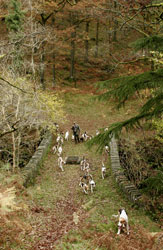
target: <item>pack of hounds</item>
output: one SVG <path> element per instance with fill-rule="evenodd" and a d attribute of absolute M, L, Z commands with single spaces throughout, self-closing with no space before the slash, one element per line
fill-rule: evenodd
<path fill-rule="evenodd" d="M 80 162 L 80 167 L 81 173 L 79 181 L 79 185 L 83 193 L 86 194 L 93 193 L 96 186 L 96 184 L 91 173 L 91 169 L 89 161 L 83 156 L 81 161 Z M 59 168 L 63 173 L 64 169 L 63 167 L 65 163 L 66 165 L 66 157 L 64 160 L 62 156 L 63 151 L 63 147 L 64 141 L 69 141 L 70 139 L 70 133 L 68 130 L 64 133 L 59 131 L 59 125 L 55 123 L 57 134 L 56 143 L 53 147 L 52 149 L 54 154 L 57 154 L 58 158 L 58 166 Z M 120 234 L 122 229 L 126 228 L 128 236 L 129 234 L 129 230 L 128 217 L 127 212 L 123 209 L 119 209 L 118 214 L 119 215 L 113 215 L 113 217 L 119 218 L 118 225 L 118 230 L 117 234 L 119 235 Z M 92 136 L 87 134 L 86 130 L 81 136 L 80 138 L 80 142 L 84 142 L 94 137 Z M 101 167 L 101 178 L 104 179 L 106 175 L 107 170 L 103 161 L 102 160 Z M 106 156 L 106 160 L 108 158 L 109 150 L 109 146 L 105 144 L 104 151 L 104 155 Z M 71 140 L 72 141 L 74 141 L 74 136 L 72 133 Z M 97 129 L 95 135 L 97 135 L 100 133 Z M 107 130 L 107 129 L 108 128 L 104 129 Z"/>

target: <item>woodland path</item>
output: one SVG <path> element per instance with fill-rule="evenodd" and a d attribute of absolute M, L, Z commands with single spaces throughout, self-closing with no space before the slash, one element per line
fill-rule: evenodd
<path fill-rule="evenodd" d="M 109 164 L 109 159 L 106 163 L 107 171 L 106 179 L 101 180 L 101 166 L 102 156 L 97 153 L 94 149 L 88 150 L 84 143 L 76 144 L 70 140 L 64 143 L 63 150 L 63 157 L 74 155 L 82 157 L 83 155 L 89 160 L 91 167 L 91 173 L 96 183 L 96 188 L 94 194 L 84 195 L 79 186 L 79 179 L 81 172 L 79 165 L 64 165 L 65 172 L 61 172 L 57 165 L 57 156 L 50 152 L 45 161 L 39 177 L 37 178 L 35 186 L 28 188 L 28 193 L 31 198 L 29 205 L 31 212 L 28 218 L 29 222 L 32 226 L 31 233 L 26 237 L 27 247 L 23 249 L 38 250 L 40 249 L 45 250 L 53 249 L 62 250 L 104 250 L 108 249 L 121 250 L 143 250 L 148 249 L 157 250 L 161 249 L 160 236 L 154 245 L 154 240 L 152 232 L 160 232 L 160 226 L 152 221 L 143 210 L 136 210 L 132 205 L 122 194 L 117 187 L 112 176 Z M 112 105 L 107 106 L 102 103 L 97 103 L 91 99 L 92 94 L 80 93 L 80 95 L 67 93 L 63 96 L 68 104 L 66 107 L 68 115 L 67 119 L 61 129 L 62 131 L 70 130 L 74 121 L 80 125 L 82 132 L 86 131 L 90 134 L 94 135 L 97 128 L 104 127 L 116 120 L 122 118 L 121 112 L 114 113 Z M 111 216 L 117 213 L 120 207 L 125 207 L 129 215 L 130 235 L 122 234 L 117 237 L 117 221 Z M 129 108 L 133 114 L 133 110 L 135 99 Z"/>
<path fill-rule="evenodd" d="M 101 156 L 92 151 L 88 151 L 83 142 L 76 145 L 70 141 L 64 143 L 63 150 L 63 157 L 70 155 L 86 156 L 91 165 L 91 172 L 96 182 L 96 189 L 94 194 L 84 195 L 79 186 L 79 177 L 81 173 L 79 165 L 64 165 L 65 172 L 61 172 L 57 165 L 57 156 L 50 152 L 44 164 L 41 175 L 37 178 L 37 182 L 35 186 L 35 191 L 32 190 L 34 199 L 31 204 L 31 218 L 33 230 L 29 236 L 32 241 L 32 245 L 31 250 L 36 250 L 41 249 L 45 250 L 52 249 L 80 249 L 82 250 L 113 249 L 108 247 L 112 242 L 116 245 L 122 245 L 116 249 L 148 249 L 159 249 L 154 247 L 152 238 L 148 234 L 149 231 L 158 231 L 157 225 L 148 218 L 143 211 L 135 210 L 127 200 L 121 194 L 116 188 L 114 181 L 112 180 L 111 173 L 109 169 L 109 162 L 107 165 L 107 176 L 105 180 L 101 180 Z M 117 221 L 112 218 L 112 214 L 116 214 L 120 207 L 125 207 L 129 213 L 131 232 L 129 237 L 124 234 L 116 236 L 117 226 Z M 104 248 L 102 248 L 102 244 L 99 238 L 104 239 Z M 82 238 L 79 241 L 78 234 Z M 84 209 L 83 204 L 86 204 Z"/>

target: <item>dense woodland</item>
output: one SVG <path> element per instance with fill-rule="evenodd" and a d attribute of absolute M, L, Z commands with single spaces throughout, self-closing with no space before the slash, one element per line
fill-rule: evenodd
<path fill-rule="evenodd" d="M 1 116 L 0 125 L 0 171 L 9 171 L 13 173 L 17 172 L 26 165 L 38 146 L 43 137 L 45 131 L 49 130 L 55 134 L 55 123 L 62 124 L 65 116 L 64 101 L 61 96 L 61 92 L 78 91 L 82 93 L 90 93 L 98 98 L 98 101 L 109 105 L 109 102 L 114 102 L 116 109 L 122 108 L 133 99 L 137 101 L 137 112 L 132 114 L 132 109 L 128 118 L 108 125 L 107 131 L 99 127 L 100 134 L 89 142 L 89 147 L 96 145 L 101 152 L 105 144 L 108 144 L 112 134 L 119 138 L 120 157 L 122 166 L 125 170 L 126 175 L 146 196 L 148 210 L 152 211 L 153 218 L 159 220 L 162 211 L 161 196 L 163 189 L 163 175 L 162 166 L 163 152 L 162 148 L 163 140 L 163 122 L 162 117 L 163 103 L 163 0 L 127 0 L 12 0 L 0 0 L 0 112 Z M 126 134 L 129 130 L 135 137 L 134 141 L 128 140 Z M 0 184 L 0 190 L 4 191 L 4 187 Z M 137 134 L 141 135 L 136 138 Z"/>

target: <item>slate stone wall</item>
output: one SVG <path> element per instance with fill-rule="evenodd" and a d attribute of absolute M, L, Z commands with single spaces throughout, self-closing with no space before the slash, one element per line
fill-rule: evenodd
<path fill-rule="evenodd" d="M 141 193 L 139 191 L 135 186 L 135 185 L 130 182 L 124 174 L 124 171 L 120 165 L 119 155 L 118 150 L 117 142 L 115 138 L 113 136 L 110 143 L 110 156 L 112 172 L 114 176 L 116 181 L 120 188 L 127 196 L 129 200 L 133 202 L 138 204 L 141 197 Z"/>
<path fill-rule="evenodd" d="M 39 171 L 42 165 L 43 161 L 43 160 L 47 154 L 49 150 L 52 143 L 52 135 L 48 132 L 47 132 L 44 137 L 44 138 L 37 149 L 37 150 L 30 160 L 28 164 L 23 168 L 22 172 L 24 181 L 23 184 L 26 188 L 27 187 L 30 185 L 34 184 L 36 176 L 39 174 Z"/>

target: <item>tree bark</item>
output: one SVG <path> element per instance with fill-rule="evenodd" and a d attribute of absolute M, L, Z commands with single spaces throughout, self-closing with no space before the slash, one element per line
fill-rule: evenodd
<path fill-rule="evenodd" d="M 73 28 L 75 29 L 72 33 L 71 31 L 71 57 L 70 55 L 71 59 L 70 57 L 71 62 L 70 67 L 70 80 L 71 78 L 74 82 L 75 78 L 75 51 L 76 47 L 75 44 L 76 32 L 76 27 Z M 75 24 L 74 23 L 74 17 L 73 13 L 70 13 L 70 17 L 71 25 Z"/>
<path fill-rule="evenodd" d="M 87 21 L 86 24 L 86 31 L 85 29 L 86 33 L 85 46 L 85 61 L 87 64 L 88 60 L 88 55 L 89 51 L 88 53 L 89 49 L 89 41 L 88 37 L 89 29 L 89 21 Z"/>
<path fill-rule="evenodd" d="M 44 43 L 43 41 L 41 56 L 40 72 L 40 80 L 43 90 L 47 89 L 46 88 L 45 83 L 45 52 Z"/>
<path fill-rule="evenodd" d="M 70 78 L 73 79 L 74 79 L 75 65 L 75 42 L 76 32 L 72 32 L 71 35 L 71 61 L 70 74 Z"/>
<path fill-rule="evenodd" d="M 96 59 L 98 57 L 98 53 L 99 39 L 99 20 L 97 20 L 96 27 L 96 42 L 95 55 Z"/>
<path fill-rule="evenodd" d="M 55 87 L 56 85 L 56 68 L 55 64 L 56 56 L 54 49 L 53 48 L 52 59 L 53 62 L 52 67 L 52 77 L 53 75 L 52 83 L 52 87 Z M 52 23 L 54 29 L 55 20 L 54 13 L 52 17 Z M 52 47 L 55 47 L 55 43 L 54 46 Z"/>
<path fill-rule="evenodd" d="M 53 52 L 52 56 L 53 60 L 52 71 L 53 79 L 52 83 L 52 87 L 55 87 L 56 85 L 56 70 L 55 63 L 56 57 L 55 56 L 55 52 Z"/>
<path fill-rule="evenodd" d="M 16 163 L 16 150 L 15 139 L 15 135 L 13 131 L 12 134 L 12 139 L 13 153 L 13 158 L 12 156 L 13 160 L 13 173 L 15 171 Z"/>
<path fill-rule="evenodd" d="M 117 32 L 118 22 L 116 18 L 114 16 L 114 26 L 113 37 L 113 41 L 117 41 Z M 116 0 L 114 0 L 114 7 L 116 13 L 117 8 L 117 4 Z"/>
<path fill-rule="evenodd" d="M 18 139 L 17 148 L 17 167 L 19 167 L 20 151 L 20 147 L 21 139 L 21 134 L 19 131 L 18 135 Z"/>
<path fill-rule="evenodd" d="M 34 38 L 35 37 L 31 36 L 31 46 L 32 44 L 31 53 L 31 63 L 32 75 L 35 76 L 35 67 L 34 60 L 35 46 Z M 32 11 L 33 11 L 31 0 L 29 0 L 30 15 L 30 21 L 31 19 L 30 23 L 31 21 L 30 26 L 31 30 L 31 34 L 33 34 L 34 30 L 33 19 Z"/>

